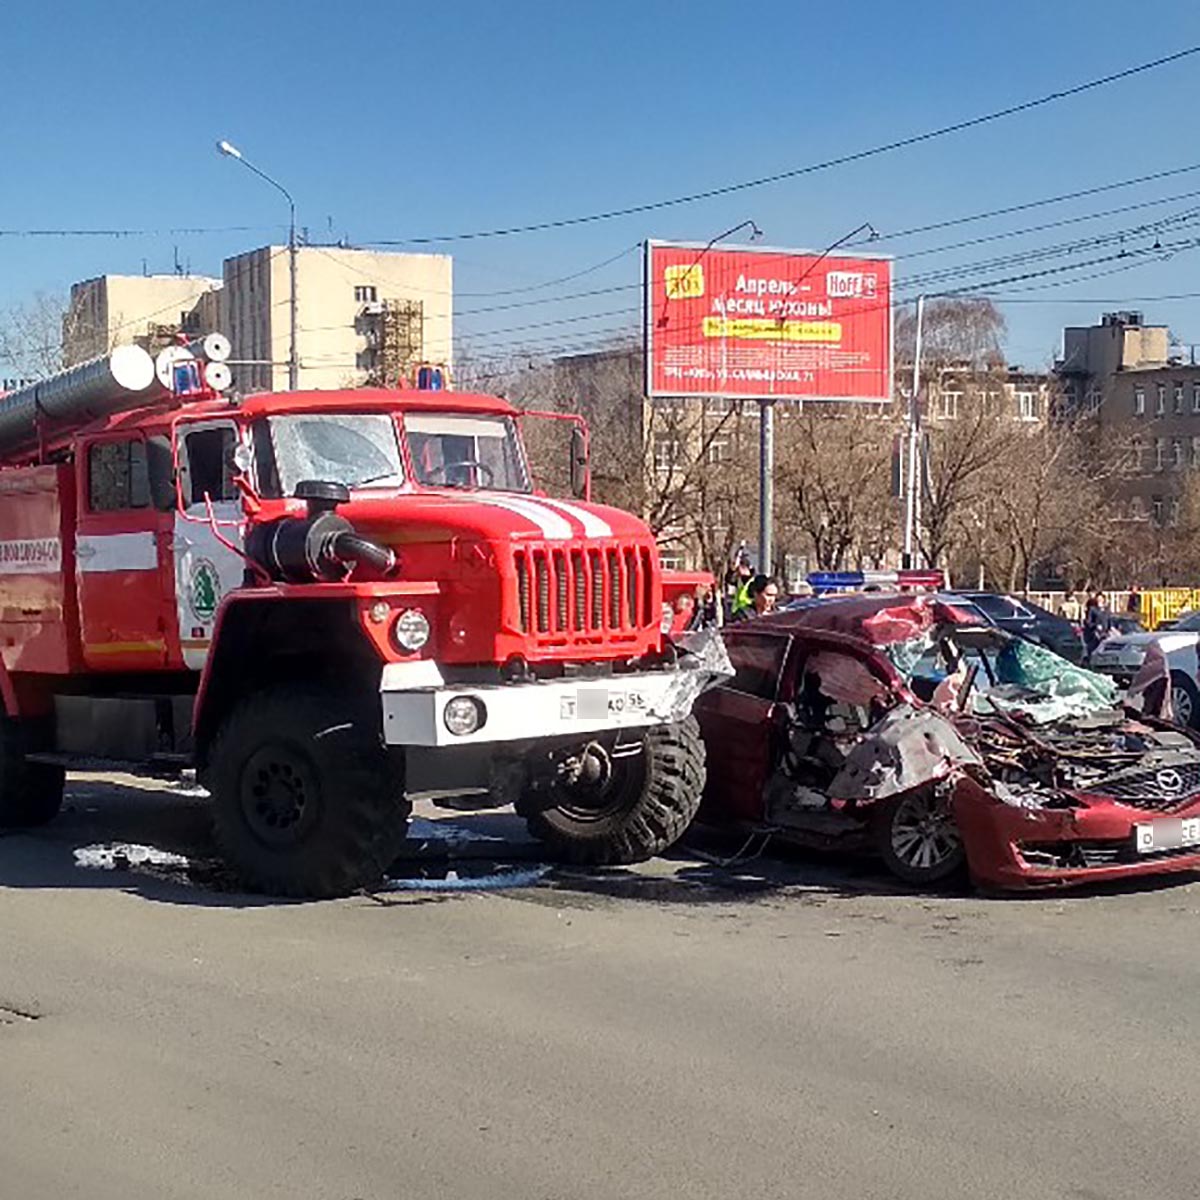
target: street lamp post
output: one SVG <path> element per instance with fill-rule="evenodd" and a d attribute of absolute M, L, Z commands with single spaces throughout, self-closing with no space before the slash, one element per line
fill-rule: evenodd
<path fill-rule="evenodd" d="M 297 256 L 295 202 L 289 191 L 280 183 L 249 161 L 238 148 L 223 138 L 216 143 L 218 151 L 223 155 L 234 159 L 279 191 L 287 200 L 289 207 L 289 228 L 288 243 L 290 288 L 289 311 L 288 391 L 297 390 L 298 382 L 297 329 Z"/>

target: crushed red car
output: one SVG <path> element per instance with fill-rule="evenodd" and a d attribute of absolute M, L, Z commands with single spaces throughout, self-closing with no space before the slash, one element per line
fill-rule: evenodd
<path fill-rule="evenodd" d="M 1055 887 L 1200 868 L 1200 736 L 1170 723 L 1166 664 L 1149 662 L 1122 702 L 1112 681 L 1069 663 L 1045 648 L 990 626 L 977 625 L 933 596 L 861 595 L 818 600 L 724 631 L 735 675 L 701 697 L 695 708 L 708 749 L 708 779 L 701 820 L 770 830 L 809 846 L 872 848 L 897 877 L 928 886 L 966 871 L 977 885 L 998 890 Z"/>

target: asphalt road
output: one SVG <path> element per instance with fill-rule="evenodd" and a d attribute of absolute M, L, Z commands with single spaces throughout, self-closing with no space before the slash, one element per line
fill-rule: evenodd
<path fill-rule="evenodd" d="M 862 866 L 793 857 L 725 871 L 684 859 L 606 876 L 552 876 L 536 887 L 476 894 L 405 893 L 316 904 L 275 904 L 212 889 L 219 876 L 188 884 L 134 870 L 95 871 L 74 865 L 78 848 L 130 839 L 196 856 L 207 848 L 198 802 L 133 787 L 74 786 L 72 812 L 39 835 L 0 838 L 0 1200 L 273 1197 L 323 1200 L 445 1198 L 883 1198 L 1190 1199 L 1200 1190 L 1197 919 L 1200 886 L 1191 883 L 1068 899 L 1009 901 L 904 895 Z"/>

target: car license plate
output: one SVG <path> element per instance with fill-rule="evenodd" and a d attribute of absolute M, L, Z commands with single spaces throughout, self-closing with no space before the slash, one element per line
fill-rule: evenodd
<path fill-rule="evenodd" d="M 1200 818 L 1162 818 L 1150 822 L 1135 824 L 1135 847 L 1138 853 L 1149 853 L 1200 845 Z"/>

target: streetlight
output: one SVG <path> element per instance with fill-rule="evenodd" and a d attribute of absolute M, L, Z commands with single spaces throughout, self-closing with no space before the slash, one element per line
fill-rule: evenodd
<path fill-rule="evenodd" d="M 290 322 L 290 342 L 288 364 L 288 390 L 295 391 L 298 385 L 297 328 L 297 254 L 295 208 L 293 197 L 283 185 L 249 161 L 238 148 L 224 138 L 215 143 L 219 153 L 237 161 L 279 191 L 287 200 L 289 207 L 289 238 L 288 242 L 290 285 L 289 316 Z"/>

